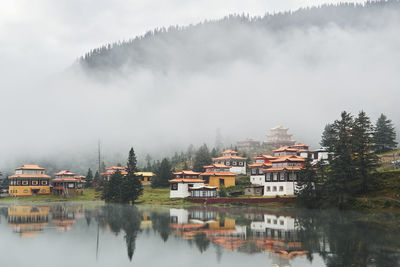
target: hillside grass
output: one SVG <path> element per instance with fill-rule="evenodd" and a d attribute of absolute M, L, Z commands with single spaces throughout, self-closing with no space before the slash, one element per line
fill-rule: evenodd
<path fill-rule="evenodd" d="M 0 203 L 26 202 L 55 202 L 76 201 L 74 202 L 83 201 L 97 201 L 101 200 L 101 192 L 99 192 L 94 189 L 85 189 L 83 195 L 73 196 L 69 197 L 65 197 L 54 195 L 43 195 L 33 196 L 17 197 L 13 197 L 9 196 L 9 197 L 0 198 Z"/>

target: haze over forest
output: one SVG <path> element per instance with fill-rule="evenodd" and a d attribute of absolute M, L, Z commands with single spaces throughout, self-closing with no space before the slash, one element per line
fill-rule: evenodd
<path fill-rule="evenodd" d="M 79 171 L 96 166 L 97 140 L 101 140 L 105 164 L 124 163 L 130 145 L 136 149 L 141 161 L 148 152 L 156 159 L 187 148 L 189 144 L 199 145 L 205 142 L 213 146 L 218 128 L 227 146 L 245 138 L 265 140 L 270 128 L 280 124 L 289 127 L 294 139 L 318 147 L 324 126 L 339 117 L 342 110 L 354 113 L 364 109 L 374 122 L 382 112 L 399 128 L 400 118 L 398 106 L 400 90 L 400 1 L 359 4 L 327 5 L 262 16 L 242 15 L 211 16 L 209 21 L 193 21 L 179 26 L 163 25 L 143 35 L 133 35 L 110 41 L 102 46 L 98 44 L 71 59 L 71 64 L 56 68 L 44 79 L 35 74 L 21 77 L 15 73 L 0 82 L 2 102 L 0 108 L 3 120 L 0 142 L 0 169 L 8 170 L 28 161 L 44 164 L 55 164 L 61 169 L 67 168 Z M 41 61 L 26 63 L 41 66 Z M 3 25 L 0 20 L 0 33 L 5 31 Z M 20 54 L 30 53 L 29 46 Z M 7 73 L 7 65 L 0 68 Z M 68 42 L 56 45 L 68 46 Z M 42 58 L 49 62 L 53 58 Z"/>

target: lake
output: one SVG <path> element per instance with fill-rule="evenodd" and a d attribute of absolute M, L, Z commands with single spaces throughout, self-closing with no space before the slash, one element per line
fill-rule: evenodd
<path fill-rule="evenodd" d="M 399 214 L 344 212 L 334 210 L 320 211 L 288 209 L 202 207 L 175 208 L 158 206 L 147 206 L 105 205 L 97 203 L 65 203 L 63 204 L 20 204 L 0 206 L 0 244 L 1 266 L 108 266 L 162 266 L 166 267 L 179 266 L 277 266 L 400 266 L 400 233 L 399 224 L 400 218 Z"/>

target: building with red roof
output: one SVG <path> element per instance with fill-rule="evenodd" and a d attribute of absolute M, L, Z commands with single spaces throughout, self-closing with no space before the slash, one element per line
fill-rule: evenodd
<path fill-rule="evenodd" d="M 221 153 L 222 156 L 215 158 L 212 159 L 214 164 L 221 164 L 227 166 L 229 166 L 230 170 L 229 171 L 236 174 L 246 174 L 246 165 L 247 158 L 238 156 L 238 152 L 237 152 L 233 150 L 226 150 L 222 152 Z"/>

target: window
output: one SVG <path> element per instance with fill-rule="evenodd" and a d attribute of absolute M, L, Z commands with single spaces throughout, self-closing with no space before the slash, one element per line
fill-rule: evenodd
<path fill-rule="evenodd" d="M 42 186 L 43 185 L 47 185 L 48 183 L 48 181 L 41 181 Z"/>
<path fill-rule="evenodd" d="M 273 186 L 273 190 L 271 191 L 276 192 L 277 191 L 277 187 L 275 186 Z"/>
<path fill-rule="evenodd" d="M 22 181 L 22 185 L 28 185 L 28 181 Z"/>
<path fill-rule="evenodd" d="M 267 186 L 267 190 L 266 188 L 267 192 L 268 192 L 272 191 L 271 190 L 270 186 Z"/>
<path fill-rule="evenodd" d="M 74 183 L 68 183 L 68 188 L 74 188 L 75 187 Z"/>
<path fill-rule="evenodd" d="M 285 174 L 284 172 L 281 176 L 280 173 L 279 174 L 278 172 L 280 181 L 284 181 L 285 179 Z"/>
<path fill-rule="evenodd" d="M 284 225 L 284 221 L 282 220 L 278 221 L 280 222 L 280 225 Z"/>
<path fill-rule="evenodd" d="M 270 174 L 267 173 L 265 177 L 265 180 L 266 182 L 271 181 L 271 177 Z"/>
<path fill-rule="evenodd" d="M 257 170 L 254 168 L 251 169 L 251 174 L 254 175 L 258 174 L 257 173 Z"/>
<path fill-rule="evenodd" d="M 283 186 L 280 186 L 279 189 L 280 192 L 284 191 L 283 190 Z"/>
<path fill-rule="evenodd" d="M 277 220 L 275 218 L 273 221 L 274 224 L 277 224 Z"/>
<path fill-rule="evenodd" d="M 233 166 L 236 166 L 237 164 L 236 160 L 235 162 L 234 160 L 232 163 Z"/>
<path fill-rule="evenodd" d="M 271 224 L 269 223 L 271 223 L 271 219 L 267 219 L 267 223 Z"/>
<path fill-rule="evenodd" d="M 177 183 L 173 183 L 172 185 L 171 183 L 171 190 L 178 190 L 178 184 Z"/>
<path fill-rule="evenodd" d="M 243 166 L 244 164 L 244 162 L 239 162 L 239 166 Z"/>
<path fill-rule="evenodd" d="M 28 190 L 23 190 L 24 193 L 28 193 Z"/>
<path fill-rule="evenodd" d="M 38 185 L 38 181 L 32 181 L 32 185 Z"/>
<path fill-rule="evenodd" d="M 261 176 L 263 174 L 263 170 L 260 168 L 259 167 L 258 171 Z"/>
<path fill-rule="evenodd" d="M 188 184 L 188 187 L 193 187 L 195 185 L 193 184 Z"/>
<path fill-rule="evenodd" d="M 46 193 L 46 189 L 42 189 L 42 191 L 41 189 L 42 193 Z"/>
<path fill-rule="evenodd" d="M 273 180 L 276 181 L 280 179 L 280 173 L 277 173 L 276 177 L 275 175 Z"/>
<path fill-rule="evenodd" d="M 230 164 L 230 162 L 228 161 L 224 163 L 226 164 L 224 165 L 229 166 Z"/>

